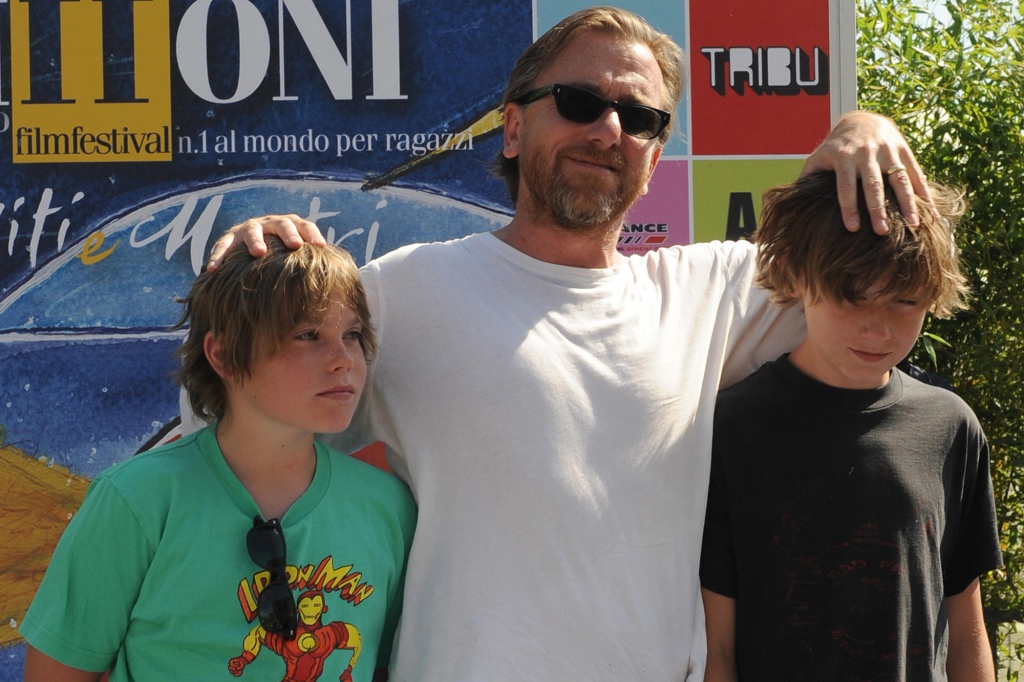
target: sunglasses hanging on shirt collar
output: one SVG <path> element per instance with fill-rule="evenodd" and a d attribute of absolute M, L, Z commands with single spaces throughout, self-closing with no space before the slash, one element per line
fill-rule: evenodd
<path fill-rule="evenodd" d="M 260 592 L 257 601 L 257 608 L 260 625 L 268 632 L 275 633 L 289 640 L 294 639 L 297 631 L 297 615 L 295 598 L 287 579 L 286 568 L 287 564 L 284 534 L 278 519 L 264 521 L 257 515 L 246 539 L 248 552 L 253 562 L 262 569 L 270 572 L 270 580 Z"/>

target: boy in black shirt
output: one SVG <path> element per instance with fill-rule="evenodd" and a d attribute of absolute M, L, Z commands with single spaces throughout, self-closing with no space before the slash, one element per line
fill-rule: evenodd
<path fill-rule="evenodd" d="M 961 197 L 942 187 L 931 188 L 940 217 L 920 206 L 921 225 L 911 229 L 894 207 L 889 211 L 889 235 L 846 231 L 839 213 L 834 175 L 820 172 L 768 192 L 758 235 L 759 281 L 780 304 L 804 304 L 808 336 L 797 349 L 720 394 L 716 408 L 711 480 L 701 568 L 709 647 L 706 681 L 874 680 L 967 681 L 995 680 L 983 619 L 978 576 L 1001 566 L 986 441 L 974 414 L 954 393 L 919 382 L 893 368 L 913 347 L 927 312 L 942 316 L 963 307 L 966 288 L 957 260 L 951 227 L 964 210 Z"/>

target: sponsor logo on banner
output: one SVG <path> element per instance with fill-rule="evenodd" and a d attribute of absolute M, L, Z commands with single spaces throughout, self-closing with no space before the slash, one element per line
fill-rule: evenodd
<path fill-rule="evenodd" d="M 12 149 L 13 163 L 108 161 L 165 161 L 171 159 L 170 66 L 168 0 L 105 2 L 54 2 L 15 0 L 10 7 L 11 37 Z"/>
<path fill-rule="evenodd" d="M 793 95 L 803 92 L 810 95 L 821 95 L 829 93 L 829 58 L 826 51 L 816 46 L 809 52 L 799 47 L 703 47 L 700 51 L 709 62 L 710 70 L 710 87 L 721 96 L 727 95 L 727 87 L 740 96 L 746 94 L 747 88 L 756 95 Z"/>
<path fill-rule="evenodd" d="M 619 250 L 625 252 L 642 252 L 665 245 L 669 235 L 668 224 L 663 222 L 659 223 L 627 223 L 623 223 L 618 241 Z"/>

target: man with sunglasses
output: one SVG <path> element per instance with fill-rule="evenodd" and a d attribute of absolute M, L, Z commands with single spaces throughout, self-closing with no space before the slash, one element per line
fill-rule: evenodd
<path fill-rule="evenodd" d="M 779 312 L 752 283 L 755 250 L 746 242 L 675 247 L 625 259 L 615 249 L 624 212 L 648 187 L 682 90 L 682 50 L 632 13 L 600 6 L 581 11 L 551 29 L 521 55 L 506 90 L 504 143 L 499 166 L 517 210 L 503 229 L 450 242 L 404 247 L 366 265 L 361 272 L 382 341 L 368 378 L 367 396 L 350 430 L 332 442 L 385 441 L 393 470 L 409 484 L 419 504 L 419 524 L 408 566 L 405 606 L 390 677 L 396 682 L 520 682 L 524 680 L 702 680 L 706 648 L 699 590 L 698 565 L 709 468 L 711 423 L 716 391 L 797 345 L 804 332 L 799 312 Z M 892 176 L 906 206 L 923 178 L 906 143 L 889 120 L 863 113 L 844 118 L 806 166 L 837 171 L 846 215 L 856 216 L 854 175 L 864 176 L 878 231 L 884 231 L 879 165 L 906 170 Z M 268 216 L 238 225 L 213 248 L 212 267 L 238 236 L 258 256 L 265 230 L 291 243 L 324 241 L 316 226 L 295 216 Z"/>

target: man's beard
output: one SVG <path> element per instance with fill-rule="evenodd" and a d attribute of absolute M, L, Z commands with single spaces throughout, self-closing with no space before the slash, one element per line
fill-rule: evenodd
<path fill-rule="evenodd" d="M 548 167 L 542 166 L 546 158 L 539 154 L 534 155 L 531 162 L 520 156 L 520 170 L 527 189 L 538 212 L 544 213 L 557 225 L 568 230 L 583 232 L 620 222 L 626 211 L 639 197 L 645 178 L 645 172 L 629 169 L 621 153 L 614 150 L 596 150 L 588 146 L 582 145 L 561 151 Z M 584 181 L 569 178 L 561 169 L 560 161 L 565 155 L 611 165 L 619 171 L 619 181 L 613 189 L 603 190 L 597 185 L 580 185 Z"/>

